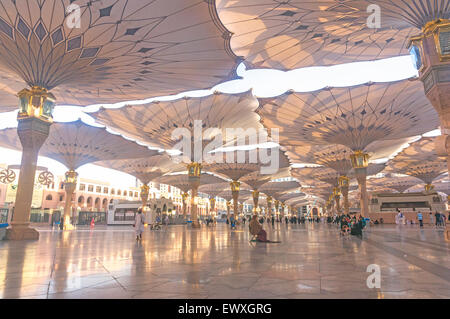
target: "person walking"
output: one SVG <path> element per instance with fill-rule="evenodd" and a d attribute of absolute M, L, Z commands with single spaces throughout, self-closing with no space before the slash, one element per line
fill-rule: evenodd
<path fill-rule="evenodd" d="M 417 214 L 417 218 L 419 222 L 420 226 L 420 228 L 423 228 L 423 216 L 421 212 L 418 212 Z"/>
<path fill-rule="evenodd" d="M 441 223 L 440 218 L 440 213 L 436 211 L 435 216 L 435 221 L 436 227 L 440 226 Z"/>
<path fill-rule="evenodd" d="M 432 213 L 432 212 L 429 213 L 430 221 L 430 225 L 433 225 L 434 223 L 434 217 Z"/>
<path fill-rule="evenodd" d="M 135 217 L 135 222 L 133 226 L 134 228 L 135 226 L 136 240 L 137 241 L 141 241 L 142 239 L 142 234 L 144 230 L 144 225 L 145 221 L 144 220 L 144 215 L 142 214 L 142 210 L 143 209 L 139 208 Z"/>

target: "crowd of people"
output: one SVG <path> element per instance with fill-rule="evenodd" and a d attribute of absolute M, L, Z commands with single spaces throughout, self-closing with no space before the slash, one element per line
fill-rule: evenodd
<path fill-rule="evenodd" d="M 446 227 L 446 222 L 450 222 L 450 213 L 448 217 L 448 221 L 446 215 L 437 211 L 434 213 L 430 211 L 429 213 L 422 212 L 420 211 L 416 213 L 415 219 L 408 219 L 404 213 L 397 209 L 397 213 L 395 217 L 395 223 L 398 225 L 410 225 L 418 224 L 422 228 L 424 225 L 424 219 L 425 215 L 429 214 L 429 220 L 430 224 L 438 228 L 441 227 Z"/>
<path fill-rule="evenodd" d="M 263 225 L 266 224 L 273 227 L 276 223 L 288 225 L 303 224 L 307 222 L 312 223 L 323 223 L 334 224 L 338 226 L 340 230 L 340 235 L 345 236 L 350 235 L 362 237 L 363 233 L 368 221 L 360 215 L 354 215 L 344 214 L 324 217 L 310 216 L 305 217 L 304 215 L 298 216 L 294 215 L 286 216 L 275 215 L 269 216 L 257 216 L 236 218 L 232 216 L 226 219 L 226 223 L 232 230 L 237 228 L 238 225 L 245 225 L 249 220 L 249 230 L 256 241 L 263 242 L 274 242 L 267 239 L 267 234 L 263 228 Z M 136 240 L 140 241 L 142 238 L 142 234 L 145 221 L 141 210 L 137 212 L 134 226 L 136 233 Z M 430 212 L 429 218 L 431 223 L 438 227 L 445 227 L 447 222 L 447 215 L 436 212 L 434 213 Z M 396 221 L 397 224 L 406 224 L 410 222 L 415 225 L 415 221 L 408 221 L 405 216 L 401 211 L 397 210 Z M 208 227 L 215 226 L 217 222 L 214 217 L 201 218 L 201 222 Z M 168 226 L 168 218 L 166 215 L 164 220 L 158 215 L 155 225 L 163 225 Z M 423 220 L 424 214 L 421 212 L 417 212 L 416 222 L 423 228 Z M 382 217 L 381 219 L 370 220 L 370 225 L 377 225 L 385 223 Z M 448 216 L 448 222 L 450 222 L 450 215 Z"/>

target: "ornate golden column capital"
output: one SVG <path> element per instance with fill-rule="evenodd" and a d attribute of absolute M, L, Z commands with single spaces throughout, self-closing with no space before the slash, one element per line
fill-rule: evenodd
<path fill-rule="evenodd" d="M 354 153 L 350 155 L 351 160 L 353 168 L 357 169 L 362 168 L 367 168 L 369 164 L 369 154 L 368 154 L 361 150 L 356 150 L 358 151 L 354 151 Z"/>
<path fill-rule="evenodd" d="M 46 89 L 34 85 L 31 89 L 25 89 L 21 90 L 18 94 L 19 100 L 19 107 L 18 120 L 29 118 L 37 118 L 42 120 L 46 122 L 52 123 L 53 119 L 52 115 L 56 100 L 55 96 Z"/>

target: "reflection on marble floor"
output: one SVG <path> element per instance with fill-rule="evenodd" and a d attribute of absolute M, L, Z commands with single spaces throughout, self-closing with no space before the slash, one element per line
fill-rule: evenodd
<path fill-rule="evenodd" d="M 242 227 L 236 231 L 231 231 L 224 225 L 219 224 L 215 229 L 190 230 L 183 226 L 174 226 L 162 231 L 146 230 L 142 244 L 136 243 L 132 227 L 97 227 L 93 230 L 85 229 L 63 232 L 40 228 L 40 240 L 35 242 L 0 242 L 0 298 L 7 298 L 450 298 L 450 244 L 445 242 L 443 232 L 432 228 L 421 230 L 415 227 L 402 227 L 386 225 L 374 227 L 367 231 L 363 240 L 353 237 L 341 238 L 335 225 L 301 225 L 277 226 L 273 229 L 265 225 L 270 239 L 283 241 L 279 244 L 249 243 L 247 227 Z M 370 263 L 381 266 L 381 289 L 368 289 L 366 282 L 369 274 L 365 271 Z"/>

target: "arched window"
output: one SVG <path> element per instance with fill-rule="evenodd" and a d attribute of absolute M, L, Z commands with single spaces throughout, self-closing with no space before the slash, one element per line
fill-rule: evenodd
<path fill-rule="evenodd" d="M 114 195 L 115 195 L 115 189 L 111 189 L 111 194 Z"/>
<path fill-rule="evenodd" d="M 113 203 L 113 199 L 111 199 L 110 202 L 111 205 Z"/>
<path fill-rule="evenodd" d="M 78 199 L 78 203 L 84 203 L 84 197 L 82 196 L 81 195 Z"/>
<path fill-rule="evenodd" d="M 87 204 L 92 204 L 92 198 L 90 197 L 88 197 L 87 202 Z"/>
<path fill-rule="evenodd" d="M 127 191 L 124 191 L 123 196 L 127 196 Z"/>
<path fill-rule="evenodd" d="M 46 200 L 48 201 L 52 201 L 53 200 L 52 195 L 47 195 Z"/>
<path fill-rule="evenodd" d="M 118 190 L 117 193 L 118 196 L 121 196 L 121 190 Z"/>

